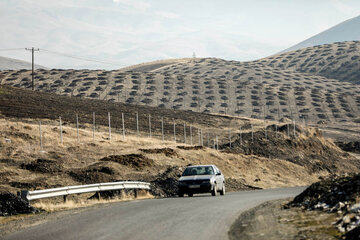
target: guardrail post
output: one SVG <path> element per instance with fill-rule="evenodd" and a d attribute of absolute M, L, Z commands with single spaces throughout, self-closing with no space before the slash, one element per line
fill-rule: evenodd
<path fill-rule="evenodd" d="M 29 202 L 28 198 L 27 200 L 28 190 L 21 190 L 20 193 L 20 197 L 24 200 L 28 202 Z"/>
<path fill-rule="evenodd" d="M 100 200 L 101 198 L 100 192 L 96 192 L 95 196 L 97 200 Z"/>
<path fill-rule="evenodd" d="M 134 189 L 134 198 L 137 198 L 138 196 L 138 189 Z"/>
<path fill-rule="evenodd" d="M 66 203 L 67 201 L 67 195 L 63 195 L 63 202 Z"/>

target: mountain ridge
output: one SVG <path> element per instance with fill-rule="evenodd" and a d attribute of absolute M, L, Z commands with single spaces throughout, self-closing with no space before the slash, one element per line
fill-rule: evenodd
<path fill-rule="evenodd" d="M 304 48 L 333 43 L 339 42 L 360 40 L 360 14 L 359 16 L 346 20 L 332 27 L 313 36 L 301 42 L 282 51 L 274 55 L 281 54 L 287 52 L 293 51 Z"/>
<path fill-rule="evenodd" d="M 27 69 L 31 69 L 31 62 L 29 62 L 17 59 L 5 57 L 0 56 L 0 71 L 5 70 L 14 70 Z M 46 69 L 46 67 L 39 65 L 35 64 L 35 69 Z"/>

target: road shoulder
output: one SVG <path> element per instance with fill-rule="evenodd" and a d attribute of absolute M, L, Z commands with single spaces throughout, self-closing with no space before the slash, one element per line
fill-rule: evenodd
<path fill-rule="evenodd" d="M 283 239 L 286 240 L 292 239 L 301 240 L 299 239 L 329 240 L 338 239 L 338 233 L 331 223 L 336 219 L 335 215 L 326 213 L 305 211 L 299 208 L 283 209 L 283 205 L 289 202 L 290 199 L 283 200 L 278 200 L 266 202 L 241 214 L 231 227 L 228 234 L 230 240 L 240 239 L 245 240 L 268 240 L 275 239 L 279 240 Z"/>

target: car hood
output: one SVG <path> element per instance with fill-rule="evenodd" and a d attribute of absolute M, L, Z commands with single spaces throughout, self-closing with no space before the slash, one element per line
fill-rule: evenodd
<path fill-rule="evenodd" d="M 215 175 L 196 175 L 192 176 L 184 176 L 180 177 L 179 181 L 195 180 L 211 180 L 211 178 Z"/>

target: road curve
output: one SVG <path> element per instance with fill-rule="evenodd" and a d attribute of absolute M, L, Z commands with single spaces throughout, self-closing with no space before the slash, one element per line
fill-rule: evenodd
<path fill-rule="evenodd" d="M 289 188 L 249 191 L 230 193 L 224 196 L 199 195 L 194 197 L 157 199 L 133 201 L 129 202 L 121 202 L 71 215 L 17 232 L 4 237 L 4 239 L 34 239 L 38 240 L 59 239 L 84 239 L 88 240 L 115 239 L 145 239 L 149 240 L 168 239 L 194 239 L 198 240 L 205 239 L 227 239 L 227 233 L 231 225 L 236 219 L 240 213 L 253 207 L 265 201 L 284 198 L 291 197 L 301 192 L 305 188 L 299 187 L 294 188 Z"/>

